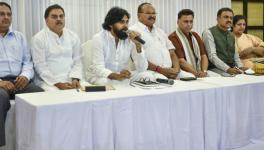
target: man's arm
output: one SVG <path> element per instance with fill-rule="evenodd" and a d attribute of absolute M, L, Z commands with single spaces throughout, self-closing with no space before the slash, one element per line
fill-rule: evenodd
<path fill-rule="evenodd" d="M 29 47 L 27 46 L 27 42 L 25 37 L 22 34 L 21 36 L 21 40 L 20 40 L 22 47 L 23 52 L 22 63 L 22 70 L 20 75 L 18 76 L 25 76 L 28 80 L 28 81 L 33 78 L 34 74 L 33 65 L 33 63 L 31 59 L 31 56 Z"/>
<path fill-rule="evenodd" d="M 207 55 L 203 54 L 205 55 L 201 55 L 201 70 L 203 71 L 207 71 L 208 69 L 208 59 Z"/>
<path fill-rule="evenodd" d="M 23 89 L 28 85 L 29 81 L 33 78 L 34 74 L 33 65 L 31 58 L 30 50 L 27 45 L 26 39 L 22 34 L 18 37 L 20 37 L 20 39 L 16 41 L 21 42 L 17 44 L 20 45 L 21 45 L 22 53 L 22 67 L 20 75 L 17 77 L 14 84 L 15 84 L 15 88 L 18 90 L 22 90 Z M 20 50 L 19 48 L 18 50 Z"/>
<path fill-rule="evenodd" d="M 13 93 L 15 89 L 15 87 L 13 83 L 9 81 L 4 81 L 0 80 L 0 88 L 2 88 L 11 93 Z"/>
<path fill-rule="evenodd" d="M 151 70 L 162 74 L 168 78 L 175 79 L 177 76 L 180 70 L 179 64 L 176 54 L 174 53 L 174 49 L 172 49 L 171 51 L 170 49 L 170 54 L 173 64 L 172 62 L 172 67 L 170 68 L 163 68 L 157 65 L 150 62 L 148 62 L 148 70 Z"/>
<path fill-rule="evenodd" d="M 197 71 L 192 67 L 192 65 L 187 62 L 184 58 L 180 58 L 179 60 L 181 68 L 185 71 L 189 72 L 196 76 L 198 75 Z"/>
<path fill-rule="evenodd" d="M 237 67 L 241 68 L 242 66 L 243 68 L 243 64 L 242 64 L 240 59 L 239 56 L 238 51 L 236 50 L 235 49 L 234 60 L 235 62 Z"/>
<path fill-rule="evenodd" d="M 135 44 L 134 42 L 134 47 L 133 47 L 131 55 L 134 63 L 135 65 L 136 70 L 140 72 L 146 71 L 148 68 L 148 64 L 149 66 L 147 59 L 146 59 L 144 50 L 143 46 L 139 43 L 135 41 L 134 40 Z"/>
<path fill-rule="evenodd" d="M 174 70 L 178 72 L 180 71 L 180 69 L 179 59 L 175 52 L 175 49 L 171 49 L 169 50 L 172 63 L 172 68 L 176 69 Z"/>

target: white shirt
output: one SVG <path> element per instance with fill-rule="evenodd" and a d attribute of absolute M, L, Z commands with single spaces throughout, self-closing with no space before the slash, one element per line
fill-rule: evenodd
<path fill-rule="evenodd" d="M 76 34 L 69 30 L 65 28 L 63 29 L 63 33 L 60 38 L 56 33 L 51 31 L 48 27 L 46 27 L 36 34 L 32 39 L 32 55 L 34 66 L 36 73 L 36 84 L 40 84 L 45 83 L 51 86 L 57 83 L 62 82 L 69 82 L 73 79 L 70 78 L 75 78 L 82 79 L 82 62 L 81 60 L 83 55 L 82 51 L 80 47 L 80 39 Z"/>
<path fill-rule="evenodd" d="M 98 77 L 99 78 L 107 78 L 111 73 L 115 72 L 119 72 L 123 70 L 123 69 L 127 69 L 130 57 L 132 57 L 133 60 L 135 64 L 136 70 L 140 72 L 147 70 L 148 64 L 148 63 L 144 55 L 144 51 L 143 49 L 141 53 L 137 53 L 135 46 L 135 44 L 129 39 L 123 40 L 119 40 L 118 45 L 116 46 L 114 37 L 110 32 L 106 30 L 102 30 L 93 37 L 92 42 L 92 53 L 93 57 L 92 64 L 89 68 L 90 73 L 94 76 Z"/>
<path fill-rule="evenodd" d="M 156 65 L 158 65 L 162 67 L 172 67 L 172 64 L 169 50 L 171 49 L 175 49 L 175 48 L 172 43 L 168 38 L 168 37 L 164 31 L 154 26 L 153 27 L 152 31 L 149 31 L 147 26 L 143 24 L 140 22 L 139 22 L 135 24 L 129 29 L 139 32 L 141 34 L 141 38 L 146 42 L 143 46 L 147 60 L 152 63 Z"/>
<path fill-rule="evenodd" d="M 17 31 L 13 31 L 11 28 L 4 37 L 0 36 L 0 78 L 3 77 L 13 76 L 14 77 L 19 76 L 23 76 L 27 77 L 28 80 L 32 79 L 34 75 L 33 64 L 31 58 L 30 49 L 28 48 L 26 39 L 22 33 Z"/>

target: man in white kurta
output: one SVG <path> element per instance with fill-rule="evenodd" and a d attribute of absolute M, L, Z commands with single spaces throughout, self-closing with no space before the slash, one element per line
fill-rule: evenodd
<path fill-rule="evenodd" d="M 35 80 L 36 84 L 40 86 L 46 90 L 51 90 L 62 89 L 60 90 L 79 88 L 80 86 L 79 81 L 82 77 L 82 64 L 81 59 L 83 54 L 80 48 L 80 42 L 79 38 L 76 34 L 64 27 L 65 23 L 64 16 L 64 10 L 58 5 L 52 5 L 46 9 L 45 16 L 47 26 L 35 35 L 32 39 L 32 54 L 34 66 L 36 73 L 36 78 Z"/>
<path fill-rule="evenodd" d="M 156 15 L 155 8 L 149 3 L 141 3 L 143 4 L 139 5 L 138 12 L 138 19 L 139 21 L 137 23 L 130 27 L 130 29 L 139 32 L 141 35 L 142 39 L 146 41 L 146 42 L 143 46 L 147 60 L 148 60 L 148 69 L 157 78 L 169 78 L 174 79 L 189 76 L 194 76 L 191 74 L 180 70 L 179 62 L 177 56 L 174 51 L 175 51 L 175 47 L 174 46 L 168 38 L 167 34 L 161 29 L 154 25 L 156 19 Z"/>
<path fill-rule="evenodd" d="M 144 51 L 141 48 L 141 44 L 133 39 L 139 35 L 131 30 L 130 33 L 127 33 L 128 25 L 129 15 L 127 11 L 121 8 L 117 7 L 113 7 L 108 13 L 103 26 L 104 29 L 95 35 L 92 40 L 92 53 L 93 57 L 92 64 L 88 69 L 86 74 L 88 75 L 88 81 L 93 84 L 102 85 L 109 83 L 113 80 L 122 81 L 127 79 L 131 79 L 137 76 L 140 72 L 144 72 L 147 68 L 148 64 L 146 59 L 144 55 Z M 135 73 L 128 69 L 129 61 L 132 58 L 134 64 L 136 69 Z"/>

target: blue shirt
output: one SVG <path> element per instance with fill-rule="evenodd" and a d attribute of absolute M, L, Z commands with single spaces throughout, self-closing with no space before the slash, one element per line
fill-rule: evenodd
<path fill-rule="evenodd" d="M 28 78 L 29 80 L 33 78 L 34 74 L 33 67 L 33 65 L 29 48 L 27 47 L 27 43 L 25 38 L 22 33 L 15 31 L 9 30 L 7 34 L 4 37 L 0 36 L 0 79 L 7 76 L 24 76 Z"/>

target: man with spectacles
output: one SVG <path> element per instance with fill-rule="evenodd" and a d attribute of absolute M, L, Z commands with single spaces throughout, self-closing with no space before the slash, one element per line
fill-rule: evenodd
<path fill-rule="evenodd" d="M 64 27 L 65 25 L 65 15 L 64 10 L 60 5 L 55 4 L 50 6 L 46 9 L 44 17 L 46 22 L 47 27 L 45 27 L 32 38 L 32 53 L 33 61 L 36 73 L 36 83 L 42 87 L 46 90 L 54 90 L 58 89 L 62 90 L 80 88 L 80 80 L 82 77 L 82 64 L 81 59 L 83 55 L 80 46 L 80 41 L 79 37 L 75 33 Z"/>
<path fill-rule="evenodd" d="M 156 20 L 156 13 L 155 9 L 151 3 L 143 3 L 139 5 L 138 10 L 138 22 L 131 27 L 130 29 L 136 31 L 140 33 L 143 40 L 145 40 L 145 45 L 144 43 L 143 47 L 145 50 L 146 57 L 148 61 L 148 70 L 153 73 L 156 78 L 168 78 L 175 79 L 177 78 L 179 73 L 180 73 L 180 69 L 178 60 L 177 56 L 174 51 L 175 51 L 175 48 L 163 30 L 154 25 L 154 24 Z"/>
<path fill-rule="evenodd" d="M 10 99 L 14 99 L 15 94 L 21 93 L 40 92 L 44 90 L 34 85 L 31 81 L 34 75 L 33 66 L 31 59 L 30 51 L 27 46 L 27 42 L 23 34 L 20 32 L 12 30 L 10 27 L 12 20 L 12 13 L 10 5 L 4 2 L 0 2 L 0 67 L 0 126 L 0 147 L 5 145 L 5 126 L 4 128 L 7 113 L 10 107 Z"/>

